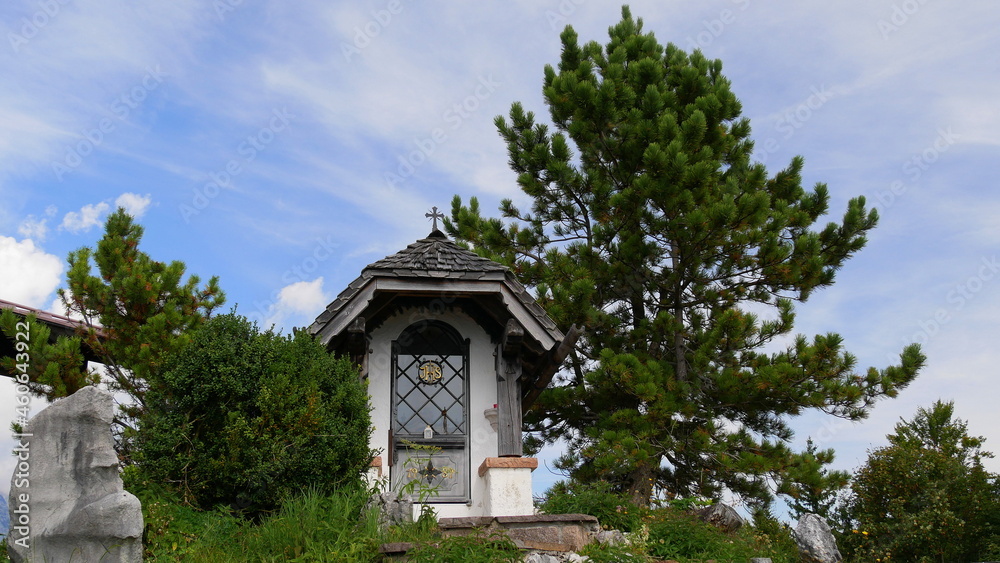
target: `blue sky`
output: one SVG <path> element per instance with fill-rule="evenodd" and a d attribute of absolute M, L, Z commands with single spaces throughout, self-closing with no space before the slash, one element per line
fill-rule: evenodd
<path fill-rule="evenodd" d="M 478 196 L 485 210 L 494 210 L 503 196 L 523 202 L 492 120 L 516 101 L 547 118 L 540 91 L 543 64 L 559 62 L 559 32 L 570 23 L 584 40 L 606 41 L 608 27 L 619 20 L 620 4 L 588 0 L 456 3 L 393 1 L 358 2 L 187 0 L 152 2 L 5 1 L 0 16 L 0 298 L 52 310 L 69 251 L 96 243 L 104 216 L 118 204 L 133 210 L 147 230 L 142 247 L 158 260 L 180 260 L 203 279 L 215 274 L 239 312 L 283 328 L 306 325 L 367 265 L 429 232 L 424 213 L 434 205 L 446 210 L 453 195 Z M 852 197 L 863 194 L 882 216 L 868 246 L 839 273 L 837 283 L 798 307 L 798 333 L 840 332 L 862 367 L 887 365 L 908 342 L 921 341 L 929 362 L 919 378 L 896 399 L 880 403 L 866 422 L 854 425 L 806 415 L 794 422 L 799 446 L 809 437 L 838 451 L 837 467 L 852 469 L 864 462 L 866 449 L 882 445 L 895 422 L 938 399 L 952 400 L 973 433 L 987 436 L 987 449 L 999 449 L 996 319 L 1000 314 L 1000 199 L 994 170 L 1000 156 L 1000 8 L 984 0 L 956 4 L 923 0 L 845 0 L 833 3 L 745 0 L 708 0 L 700 2 L 631 2 L 633 11 L 659 39 L 718 58 L 752 124 L 758 158 L 776 172 L 795 155 L 805 156 L 804 182 L 829 184 L 835 217 Z M 3 381 L 0 418 L 12 411 L 11 390 Z M 542 468 L 535 472 L 536 490 L 557 479 Z M 13 464 L 0 458 L 0 481 L 5 482 Z"/>

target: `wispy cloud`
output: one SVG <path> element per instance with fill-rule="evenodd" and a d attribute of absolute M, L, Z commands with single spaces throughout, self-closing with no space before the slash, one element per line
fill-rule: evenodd
<path fill-rule="evenodd" d="M 102 224 L 103 216 L 109 211 L 109 205 L 105 202 L 101 202 L 96 204 L 88 204 L 84 206 L 78 211 L 69 212 L 65 215 L 61 224 L 60 228 L 75 234 L 87 231 Z"/>

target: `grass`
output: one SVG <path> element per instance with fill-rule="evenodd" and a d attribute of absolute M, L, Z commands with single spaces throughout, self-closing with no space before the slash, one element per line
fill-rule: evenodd
<path fill-rule="evenodd" d="M 510 540 L 503 536 L 480 535 L 469 538 L 441 538 L 433 518 L 423 518 L 411 524 L 380 529 L 376 515 L 364 510 L 370 492 L 362 489 L 345 490 L 327 496 L 308 491 L 284 504 L 281 510 L 265 517 L 258 523 L 243 519 L 224 511 L 202 511 L 182 503 L 178 497 L 165 489 L 154 487 L 136 492 L 142 502 L 146 521 L 145 560 L 152 562 L 190 561 L 211 563 L 292 561 L 297 562 L 368 562 L 381 561 L 377 546 L 390 542 L 410 542 L 416 545 L 409 558 L 414 563 L 519 561 L 520 553 Z"/>
<path fill-rule="evenodd" d="M 145 559 L 149 563 L 182 561 L 219 563 L 242 562 L 381 562 L 377 546 L 390 542 L 411 542 L 416 545 L 409 555 L 414 563 L 446 563 L 458 561 L 480 563 L 520 561 L 521 553 L 505 535 L 480 533 L 469 537 L 442 538 L 433 519 L 427 517 L 411 524 L 380 529 L 375 516 L 363 510 L 370 492 L 359 488 L 323 495 L 308 491 L 289 501 L 278 511 L 254 523 L 224 510 L 203 511 L 184 503 L 177 494 L 162 486 L 140 483 L 129 487 L 143 502 Z M 620 523 L 632 527 L 625 544 L 614 546 L 591 544 L 581 551 L 594 563 L 645 563 L 667 559 L 685 563 L 700 563 L 711 559 L 719 563 L 744 563 L 752 557 L 770 557 L 774 563 L 799 563 L 796 547 L 781 524 L 765 517 L 728 535 L 676 508 L 643 509 L 611 502 L 596 491 L 582 491 L 582 500 L 556 499 L 560 505 L 577 512 L 610 512 L 621 516 Z M 593 510 L 575 500 L 595 502 Z M 6 550 L 2 551 L 0 562 L 7 561 Z"/>

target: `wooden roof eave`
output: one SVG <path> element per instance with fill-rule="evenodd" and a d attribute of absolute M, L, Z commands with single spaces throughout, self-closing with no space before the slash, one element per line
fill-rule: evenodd
<path fill-rule="evenodd" d="M 516 293 L 520 288 L 512 288 L 506 278 L 489 280 L 462 280 L 450 279 L 381 277 L 374 275 L 362 286 L 324 322 L 317 321 L 308 329 L 326 346 L 338 335 L 344 332 L 355 318 L 365 315 L 366 310 L 376 295 L 383 292 L 428 294 L 445 293 L 452 295 L 498 295 L 513 318 L 517 319 L 531 337 L 544 349 L 549 349 L 559 344 L 565 337 L 557 328 L 545 327 L 536 315 L 526 307 Z"/>

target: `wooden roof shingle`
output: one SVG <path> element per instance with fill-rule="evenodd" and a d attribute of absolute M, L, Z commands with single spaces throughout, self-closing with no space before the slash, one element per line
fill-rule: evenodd
<path fill-rule="evenodd" d="M 376 261 L 364 268 L 360 276 L 352 282 L 333 300 L 308 329 L 310 333 L 317 334 L 375 278 L 427 279 L 432 280 L 448 279 L 474 281 L 500 281 L 510 289 L 517 299 L 544 328 L 557 340 L 563 339 L 563 335 L 552 320 L 507 267 L 479 255 L 456 244 L 436 229 L 426 237 L 418 240 L 396 253 Z"/>

